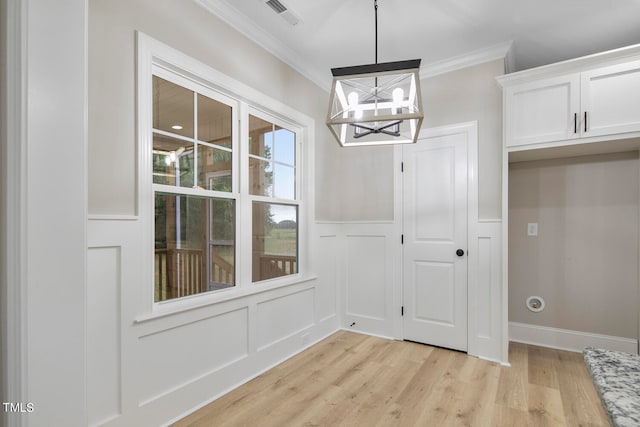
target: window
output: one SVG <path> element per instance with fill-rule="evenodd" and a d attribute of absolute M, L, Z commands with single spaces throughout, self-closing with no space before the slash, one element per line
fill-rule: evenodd
<path fill-rule="evenodd" d="M 154 302 L 162 302 L 193 295 L 236 288 L 299 273 L 300 165 L 300 128 L 278 116 L 253 107 L 199 79 L 185 77 L 187 73 L 177 72 L 164 64 L 151 66 L 151 103 L 149 119 L 152 123 L 149 129 L 151 150 L 140 150 L 148 154 L 148 170 L 153 210 L 153 252 Z"/>
<path fill-rule="evenodd" d="M 162 301 L 235 286 L 236 232 L 236 197 L 233 193 L 232 139 L 233 101 L 193 84 L 188 88 L 180 85 L 180 78 L 172 76 L 174 81 L 153 75 L 152 177 L 154 198 L 154 232 L 155 236 L 154 259 L 154 302 Z"/>
<path fill-rule="evenodd" d="M 296 199 L 296 137 L 295 133 L 259 117 L 249 115 L 249 191 L 252 201 L 252 278 L 254 282 L 297 273 L 298 269 L 298 205 Z"/>

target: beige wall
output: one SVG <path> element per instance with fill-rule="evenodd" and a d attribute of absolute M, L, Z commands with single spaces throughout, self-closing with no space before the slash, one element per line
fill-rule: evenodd
<path fill-rule="evenodd" d="M 315 155 L 317 183 L 317 210 L 319 219 L 338 219 L 340 201 L 335 196 L 338 183 L 340 165 L 336 143 L 332 141 L 324 123 L 328 94 L 301 76 L 286 65 L 191 1 L 167 0 L 89 0 L 89 214 L 135 215 L 136 168 L 135 105 L 135 30 L 139 30 L 237 80 L 316 119 L 316 150 Z"/>
<path fill-rule="evenodd" d="M 375 146 L 373 147 L 351 147 L 341 148 L 339 152 L 339 159 L 341 167 L 339 185 L 335 188 L 341 202 L 340 215 L 338 219 L 344 221 L 392 221 L 394 217 L 394 191 L 393 146 Z"/>
<path fill-rule="evenodd" d="M 636 339 L 637 335 L 638 241 L 638 154 L 625 153 L 517 163 L 511 164 L 509 175 L 509 321 Z M 541 313 L 533 313 L 525 307 L 525 299 L 530 295 L 542 296 L 546 302 L 546 308 Z M 538 237 L 527 237 L 527 223 L 539 223 Z"/>
<path fill-rule="evenodd" d="M 494 77 L 504 74 L 504 60 L 497 60 L 445 74 L 422 80 L 423 99 L 425 114 L 423 126 L 434 127 L 463 122 L 478 120 L 478 145 L 479 219 L 501 219 L 502 123 L 502 91 Z"/>
<path fill-rule="evenodd" d="M 136 176 L 134 31 L 139 30 L 284 103 L 316 119 L 316 150 L 314 154 L 316 173 L 316 219 L 321 220 L 371 221 L 393 219 L 393 180 L 392 147 L 380 147 L 343 149 L 332 139 L 324 123 L 328 94 L 298 74 L 289 67 L 191 1 L 163 0 L 89 0 L 89 214 L 135 215 L 135 189 Z M 425 125 L 431 127 L 479 119 L 479 202 L 481 219 L 500 218 L 501 92 L 493 77 L 503 74 L 503 61 L 499 60 L 423 80 L 423 93 L 425 105 Z"/>
<path fill-rule="evenodd" d="M 479 188 L 479 219 L 501 219 L 502 93 L 494 77 L 504 74 L 503 60 L 497 60 L 475 66 L 421 80 L 425 115 L 423 127 L 434 127 L 478 120 L 479 153 L 479 170 L 478 174 Z M 340 153 L 340 163 L 342 168 L 340 184 L 342 207 L 340 219 L 349 221 L 370 220 L 393 220 L 393 151 L 391 147 L 358 148 L 343 149 Z"/>

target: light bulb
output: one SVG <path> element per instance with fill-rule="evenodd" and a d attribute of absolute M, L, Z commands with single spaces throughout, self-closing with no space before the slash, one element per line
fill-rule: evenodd
<path fill-rule="evenodd" d="M 392 114 L 400 114 L 402 111 L 402 103 L 404 99 L 404 93 L 403 89 L 398 87 L 392 91 L 393 105 L 392 109 L 391 107 Z"/>
<path fill-rule="evenodd" d="M 356 105 L 358 105 L 359 97 L 357 93 L 356 92 L 352 92 L 348 94 L 348 105 L 352 107 Z"/>
<path fill-rule="evenodd" d="M 350 92 L 348 95 L 348 101 L 349 109 L 353 111 L 354 112 L 354 116 L 356 119 L 360 119 L 362 117 L 363 113 L 362 109 L 358 107 L 359 98 L 358 93 L 354 92 Z"/>
<path fill-rule="evenodd" d="M 172 163 L 176 161 L 176 153 L 175 151 L 171 151 L 169 154 L 168 159 L 169 159 L 169 163 Z"/>
<path fill-rule="evenodd" d="M 399 88 L 394 89 L 392 92 L 393 101 L 396 106 L 400 106 L 398 105 L 401 104 L 404 99 L 404 93 L 403 89 L 398 87 Z"/>

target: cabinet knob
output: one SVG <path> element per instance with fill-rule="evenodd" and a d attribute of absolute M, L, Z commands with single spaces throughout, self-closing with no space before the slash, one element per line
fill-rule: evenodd
<path fill-rule="evenodd" d="M 460 257 L 464 255 L 464 250 L 460 249 L 457 249 L 456 251 L 456 255 Z"/>

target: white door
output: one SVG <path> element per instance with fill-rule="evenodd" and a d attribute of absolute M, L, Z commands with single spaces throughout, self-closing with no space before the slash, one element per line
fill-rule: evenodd
<path fill-rule="evenodd" d="M 417 144 L 403 146 L 403 333 L 405 339 L 464 351 L 467 349 L 467 134 L 462 132 L 419 139 Z"/>

